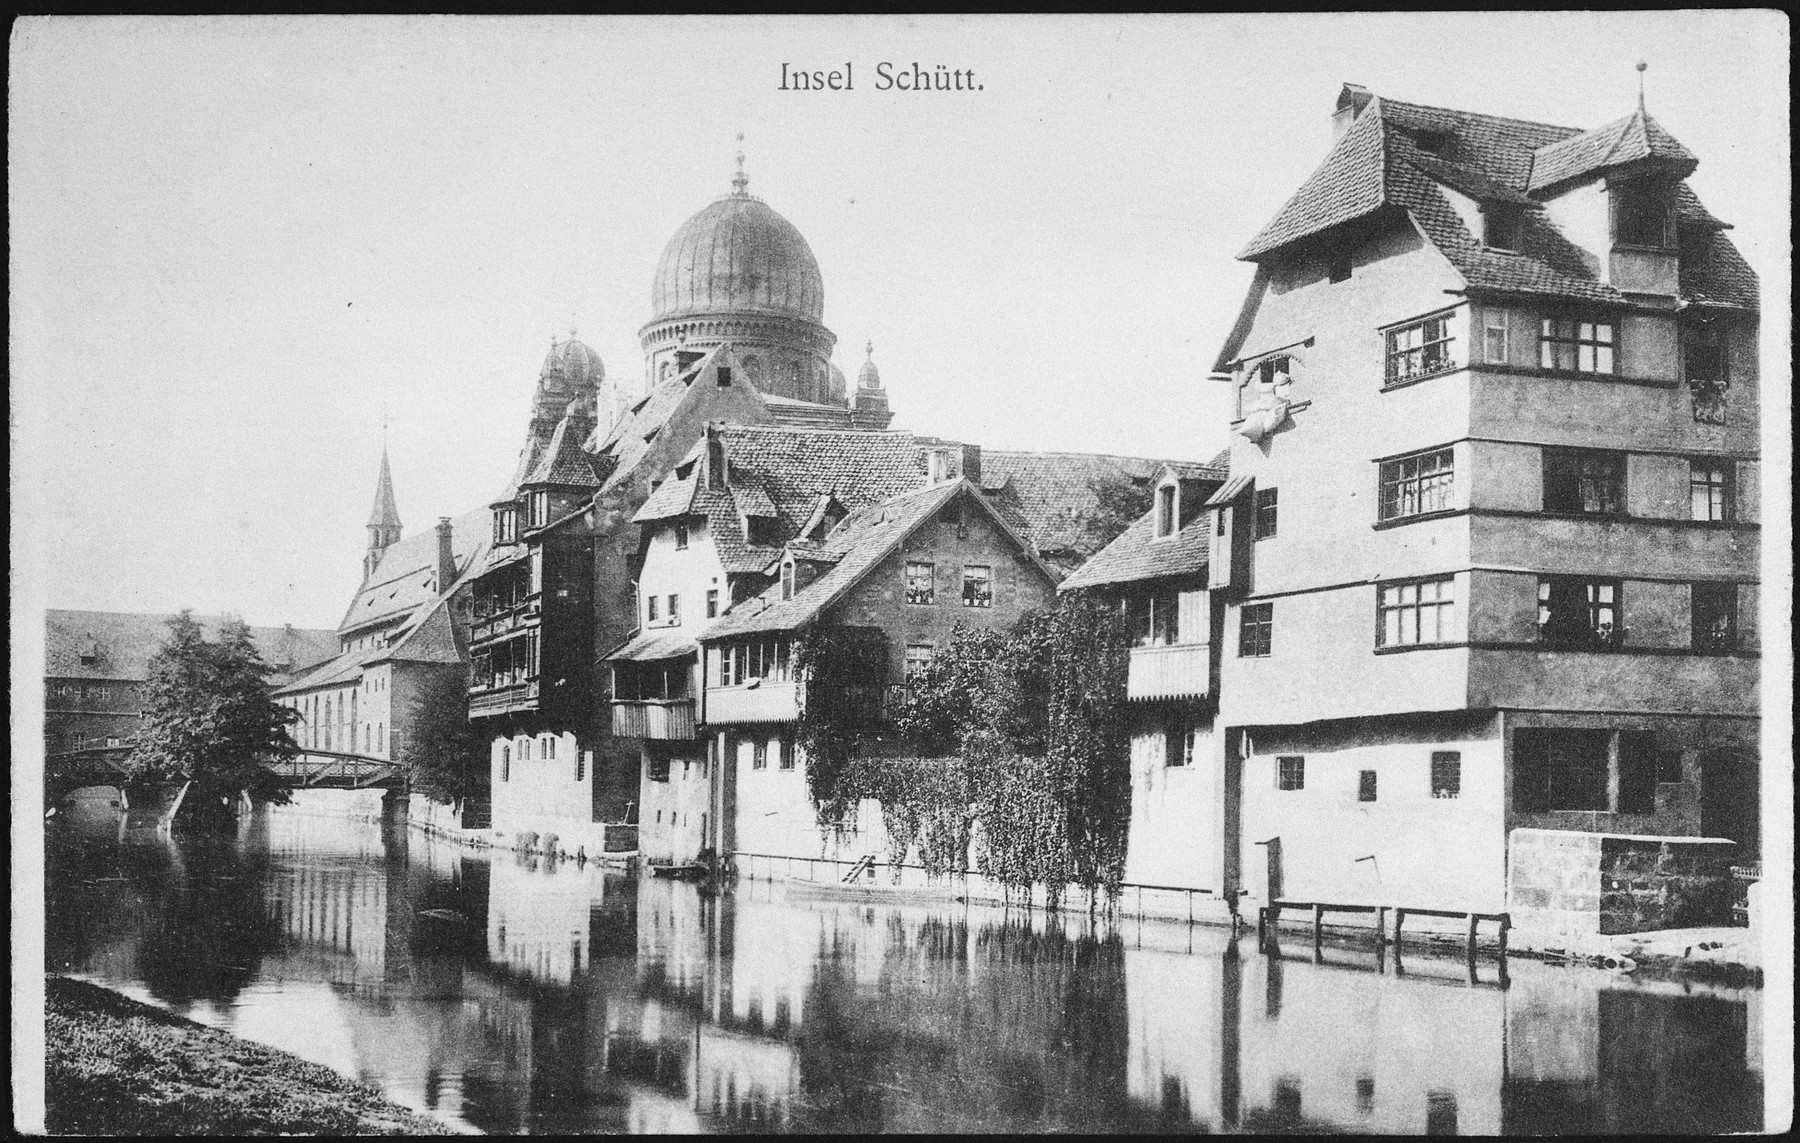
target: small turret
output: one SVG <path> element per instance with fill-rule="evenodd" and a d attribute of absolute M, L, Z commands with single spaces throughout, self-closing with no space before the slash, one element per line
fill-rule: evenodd
<path fill-rule="evenodd" d="M 879 370 L 872 359 L 872 341 L 866 344 L 867 358 L 859 370 L 856 389 L 851 398 L 850 405 L 857 423 L 865 427 L 886 428 L 893 415 L 889 406 L 887 395 L 883 389 Z"/>

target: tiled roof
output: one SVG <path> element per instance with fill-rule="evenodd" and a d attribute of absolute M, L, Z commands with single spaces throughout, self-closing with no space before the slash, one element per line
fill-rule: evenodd
<path fill-rule="evenodd" d="M 172 615 L 69 610 L 47 610 L 45 677 L 104 679 L 141 681 L 147 677 L 149 660 L 164 643 Z M 252 638 L 275 679 L 306 670 L 337 653 L 340 643 L 336 631 L 287 627 L 251 627 Z M 194 616 L 207 639 L 216 639 L 223 619 L 216 616 Z M 83 654 L 90 654 L 94 662 L 82 663 Z"/>
<path fill-rule="evenodd" d="M 1526 203 L 1528 194 L 1630 162 L 1659 159 L 1678 169 L 1692 170 L 1693 156 L 1649 116 L 1639 113 L 1592 131 L 1377 99 L 1369 103 L 1315 171 L 1239 255 L 1252 261 L 1383 209 L 1405 210 L 1474 290 L 1546 295 L 1619 303 L 1624 297 L 1599 278 L 1599 266 L 1555 227 L 1540 209 L 1524 209 L 1518 252 L 1488 249 L 1471 233 L 1443 195 L 1443 187 L 1483 202 Z M 1754 279 L 1734 251 L 1713 260 L 1718 269 L 1694 277 L 1695 300 L 1754 307 Z M 1682 217 L 1716 223 L 1684 184 L 1677 191 Z M 1419 145 L 1429 136 L 1430 151 Z"/>
<path fill-rule="evenodd" d="M 382 650 L 378 648 L 363 648 L 344 652 L 309 671 L 277 690 L 275 694 L 289 694 L 305 692 L 327 686 L 340 685 L 360 678 L 364 666 L 382 654 Z"/>
<path fill-rule="evenodd" d="M 773 586 L 760 595 L 738 604 L 699 636 L 705 641 L 750 633 L 794 630 L 810 622 L 898 546 L 910 532 L 962 490 L 968 489 L 975 500 L 982 499 L 966 481 L 959 481 L 910 492 L 853 513 L 838 525 L 821 545 L 840 556 L 836 564 L 788 601 L 780 599 L 780 585 Z"/>
<path fill-rule="evenodd" d="M 1165 577 L 1204 574 L 1207 566 L 1210 535 L 1210 517 L 1202 513 L 1171 537 L 1159 539 L 1154 534 L 1154 516 L 1153 512 L 1142 517 L 1069 576 L 1058 588 L 1062 591 Z"/>
<path fill-rule="evenodd" d="M 1225 479 L 1226 472 L 1212 462 L 1206 464 L 1101 454 L 983 450 L 981 461 L 981 488 L 1004 520 L 1032 542 L 1038 554 L 1072 552 L 1085 557 L 1095 551 L 1094 542 L 1082 521 L 1099 505 L 1093 486 L 1096 482 L 1117 477 L 1148 483 L 1166 465 L 1183 478 Z"/>
<path fill-rule="evenodd" d="M 1760 304 L 1759 282 L 1755 273 L 1724 234 L 1715 232 L 1703 240 L 1707 250 L 1703 261 L 1697 266 L 1684 265 L 1680 272 L 1680 289 L 1683 297 L 1694 304 L 1757 311 Z"/>
<path fill-rule="evenodd" d="M 520 485 L 550 485 L 575 488 L 599 488 L 603 482 L 598 478 L 592 459 L 581 446 L 591 429 L 591 420 L 577 414 L 572 403 L 570 412 L 558 423 L 549 443 Z"/>
<path fill-rule="evenodd" d="M 459 644 L 449 610 L 449 595 L 444 595 L 382 652 L 371 658 L 370 662 L 393 661 L 453 664 L 463 662 L 466 648 Z"/>
<path fill-rule="evenodd" d="M 693 502 L 700 485 L 697 475 L 691 474 L 684 479 L 671 475 L 655 488 L 632 518 L 632 523 L 642 523 L 694 513 Z"/>
<path fill-rule="evenodd" d="M 387 548 L 373 574 L 365 581 L 339 625 L 340 633 L 408 615 L 424 604 L 434 601 L 446 585 L 437 584 L 438 544 L 435 527 L 404 538 Z M 476 509 L 452 519 L 452 547 L 454 563 L 459 579 L 480 560 L 491 542 L 492 522 L 489 509 Z"/>
<path fill-rule="evenodd" d="M 693 653 L 697 647 L 695 636 L 691 631 L 677 630 L 642 631 L 617 649 L 604 656 L 607 661 L 648 661 L 674 658 Z"/>
<path fill-rule="evenodd" d="M 1536 191 L 1548 189 L 1573 179 L 1590 176 L 1606 169 L 1654 158 L 1687 168 L 1687 174 L 1696 163 L 1695 157 L 1640 108 L 1627 117 L 1539 148 L 1535 154 L 1528 190 Z"/>

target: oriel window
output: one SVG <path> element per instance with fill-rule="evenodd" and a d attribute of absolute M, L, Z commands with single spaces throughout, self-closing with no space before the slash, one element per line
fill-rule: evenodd
<path fill-rule="evenodd" d="M 1454 630 L 1454 578 L 1446 577 L 1438 579 L 1382 585 L 1378 606 L 1378 645 L 1385 647 L 1441 643 L 1452 639 Z"/>
<path fill-rule="evenodd" d="M 1449 368 L 1453 363 L 1451 351 L 1452 339 L 1449 315 L 1439 315 L 1390 330 L 1387 334 L 1386 377 L 1389 384 L 1424 376 Z"/>
<path fill-rule="evenodd" d="M 1596 321 L 1557 317 L 1547 317 L 1542 320 L 1540 343 L 1540 366 L 1547 370 L 1611 375 L 1615 372 L 1615 327 L 1611 321 Z"/>
<path fill-rule="evenodd" d="M 1453 509 L 1454 465 L 1453 450 L 1446 448 L 1382 463 L 1379 469 L 1380 496 L 1378 513 L 1382 521 Z"/>
<path fill-rule="evenodd" d="M 1735 649 L 1737 634 L 1737 585 L 1733 583 L 1697 583 L 1691 584 L 1692 649 L 1698 652 L 1712 654 L 1726 653 Z"/>
<path fill-rule="evenodd" d="M 1626 463 L 1625 453 L 1613 451 L 1555 448 L 1545 448 L 1543 452 L 1543 502 L 1545 511 L 1590 514 L 1619 515 L 1624 513 L 1626 497 L 1625 477 Z"/>
<path fill-rule="evenodd" d="M 1605 650 L 1614 648 L 1622 642 L 1623 628 L 1619 621 L 1620 585 L 1618 580 L 1559 576 L 1548 576 L 1539 578 L 1539 641 L 1549 647 L 1574 650 Z"/>

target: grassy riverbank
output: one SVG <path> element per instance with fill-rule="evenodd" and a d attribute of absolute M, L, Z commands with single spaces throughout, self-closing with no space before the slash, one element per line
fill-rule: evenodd
<path fill-rule="evenodd" d="M 391 1103 L 371 1088 L 321 1066 L 140 1003 L 94 985 L 58 977 L 46 979 L 46 1125 L 50 1133 L 112 1135 L 210 1134 L 448 1134 L 445 1125 Z"/>

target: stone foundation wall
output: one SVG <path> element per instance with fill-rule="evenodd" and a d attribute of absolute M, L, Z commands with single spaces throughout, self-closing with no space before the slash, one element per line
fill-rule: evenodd
<path fill-rule="evenodd" d="M 1578 936 L 1648 931 L 1681 927 L 1730 924 L 1731 887 L 1729 865 L 1736 846 L 1721 839 L 1646 837 L 1524 828 L 1512 830 L 1508 858 L 1508 907 L 1514 926 L 1526 934 Z"/>

